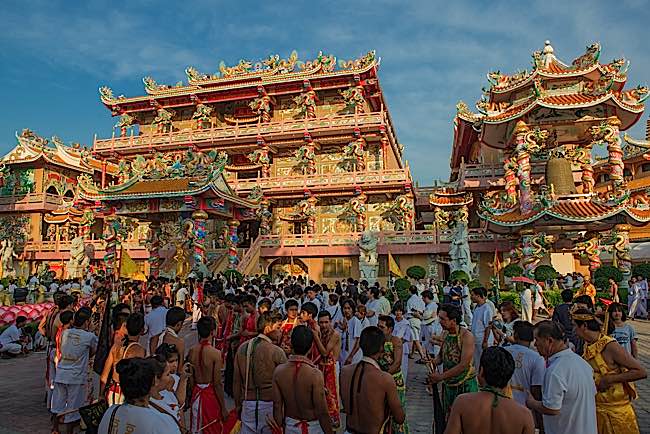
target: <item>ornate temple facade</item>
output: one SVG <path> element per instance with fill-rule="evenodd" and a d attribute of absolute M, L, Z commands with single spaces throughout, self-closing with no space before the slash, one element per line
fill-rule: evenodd
<path fill-rule="evenodd" d="M 473 202 L 463 199 L 470 211 L 469 228 L 481 228 L 510 243 L 510 248 L 495 250 L 479 259 L 484 268 L 480 273 L 483 280 L 490 275 L 495 253 L 501 265 L 518 262 L 529 276 L 539 263 L 551 263 L 561 272 L 594 270 L 605 259 L 615 257 L 615 263 L 627 274 L 630 270 L 630 234 L 650 221 L 650 209 L 645 188 L 633 188 L 625 161 L 640 157 L 624 154 L 621 132 L 628 129 L 640 119 L 648 93 L 647 87 L 626 88 L 628 61 L 616 59 L 609 63 L 600 62 L 600 45 L 591 44 L 584 54 L 567 64 L 557 58 L 548 40 L 543 50 L 533 53 L 533 68 L 509 76 L 498 72 L 488 74 L 489 85 L 473 111 L 461 101 L 454 124 L 454 140 L 451 158 L 451 179 L 448 187 L 436 190 L 430 199 L 436 210 L 436 222 L 446 223 L 450 220 L 440 200 L 441 195 L 451 189 L 457 197 L 473 196 Z"/>

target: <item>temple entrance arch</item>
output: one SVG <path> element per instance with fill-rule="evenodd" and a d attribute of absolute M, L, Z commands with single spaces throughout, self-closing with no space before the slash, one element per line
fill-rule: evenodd
<path fill-rule="evenodd" d="M 303 276 L 308 275 L 308 266 L 301 260 L 297 258 L 285 257 L 276 258 L 268 267 L 267 272 L 272 277 L 279 274 L 295 276 Z"/>

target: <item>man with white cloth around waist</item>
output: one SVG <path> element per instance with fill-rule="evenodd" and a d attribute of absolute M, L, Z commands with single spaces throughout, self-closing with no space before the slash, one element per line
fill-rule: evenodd
<path fill-rule="evenodd" d="M 325 395 L 324 378 L 318 367 L 306 356 L 312 347 L 314 340 L 314 334 L 309 327 L 302 325 L 294 328 L 291 335 L 292 354 L 289 358 L 288 362 L 277 366 L 273 374 L 273 396 L 274 418 L 276 423 L 284 426 L 284 434 L 301 434 L 306 433 L 313 434 L 324 433 L 329 434 L 333 432 Z"/>
<path fill-rule="evenodd" d="M 277 366 L 286 362 L 287 358 L 284 351 L 272 342 L 278 342 L 281 335 L 282 317 L 274 312 L 265 312 L 258 317 L 257 328 L 259 335 L 241 345 L 236 353 L 234 361 L 234 369 L 233 392 L 236 407 L 241 416 L 241 427 L 240 434 L 270 434 L 273 428 L 266 422 L 273 419 L 273 405 L 272 380 L 274 371 Z"/>

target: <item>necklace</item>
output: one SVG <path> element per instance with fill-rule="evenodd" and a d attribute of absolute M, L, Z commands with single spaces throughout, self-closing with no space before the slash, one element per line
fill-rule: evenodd
<path fill-rule="evenodd" d="M 496 408 L 498 405 L 498 401 L 499 397 L 507 399 L 510 399 L 510 397 L 506 395 L 500 390 L 491 386 L 483 386 L 479 388 L 481 392 L 482 391 L 491 393 L 494 395 L 492 404 L 492 408 Z"/>

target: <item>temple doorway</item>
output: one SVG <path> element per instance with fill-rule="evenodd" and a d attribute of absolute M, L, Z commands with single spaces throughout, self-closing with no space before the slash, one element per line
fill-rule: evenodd
<path fill-rule="evenodd" d="M 277 276 L 278 274 L 294 276 L 308 276 L 308 267 L 303 261 L 297 258 L 287 257 L 281 257 L 274 260 L 268 267 L 268 274 L 273 277 Z"/>

